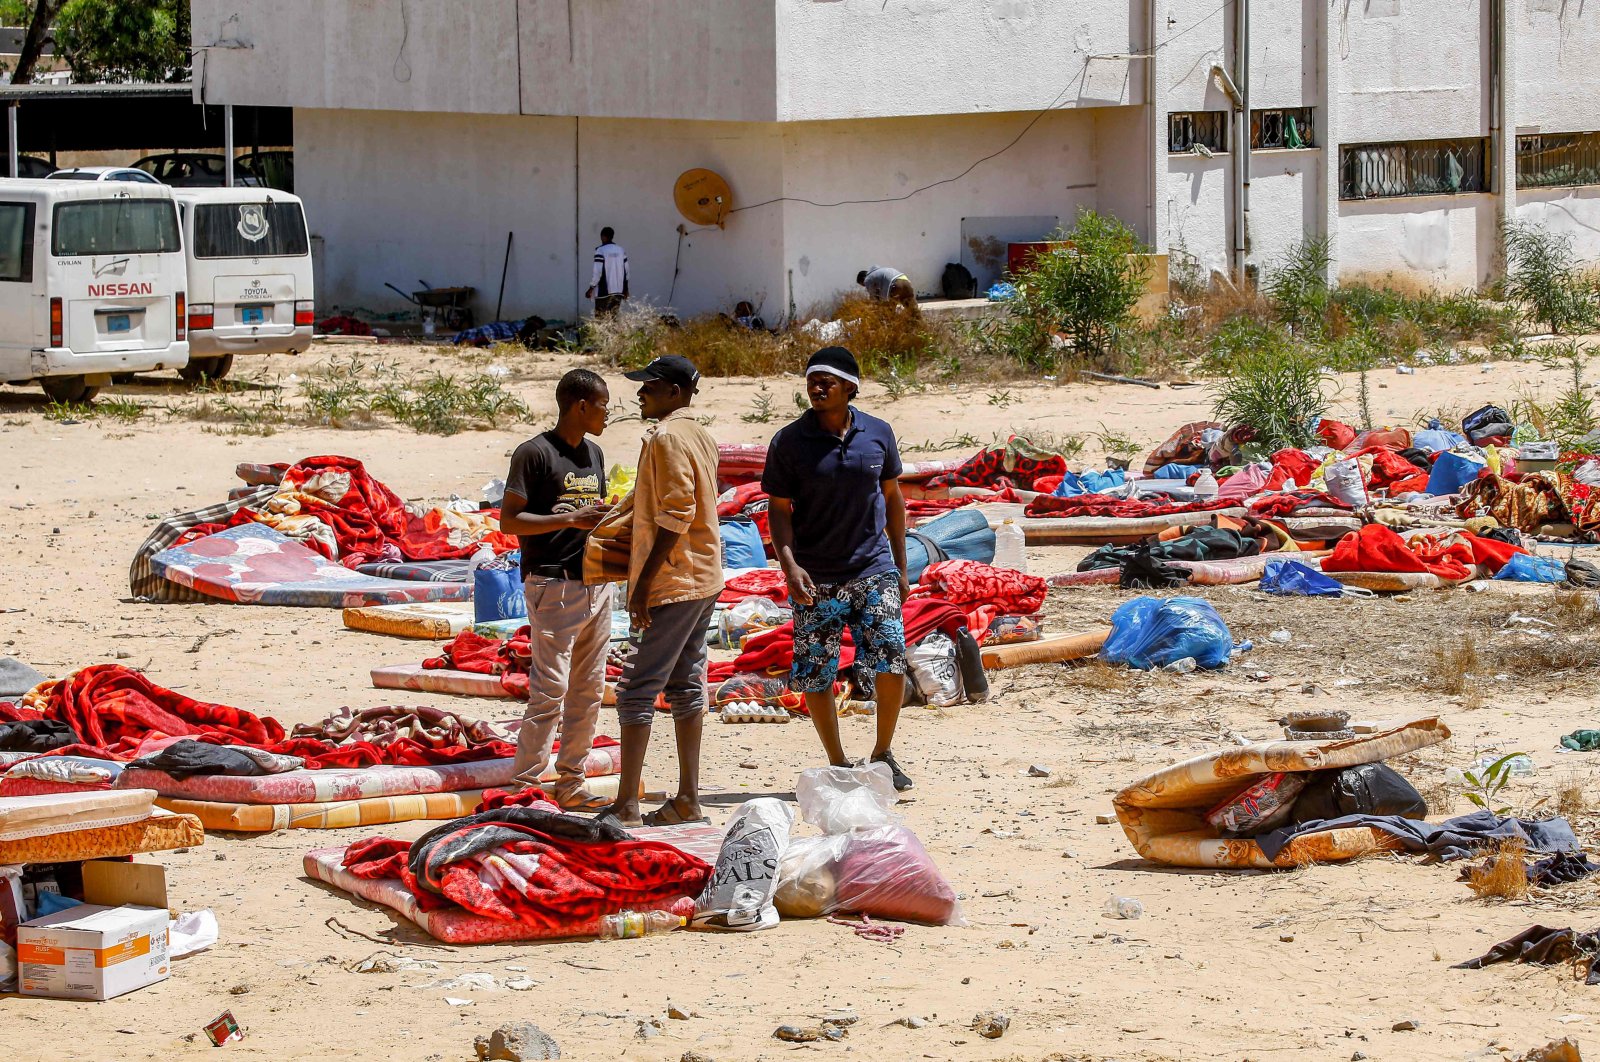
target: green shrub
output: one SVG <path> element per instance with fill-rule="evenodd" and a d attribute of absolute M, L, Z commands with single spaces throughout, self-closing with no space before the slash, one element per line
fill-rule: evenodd
<path fill-rule="evenodd" d="M 1134 310 L 1145 290 L 1150 264 L 1140 256 L 1147 250 L 1131 229 L 1117 218 L 1082 208 L 1071 231 L 1058 231 L 1050 239 L 1074 245 L 1036 256 L 1030 267 L 1013 279 L 1021 295 L 1013 304 L 1016 320 L 1008 336 L 1022 356 L 1044 364 L 1051 360 L 1052 335 L 1058 328 L 1070 343 L 1075 362 L 1112 368 L 1138 328 Z"/>
<path fill-rule="evenodd" d="M 1320 333 L 1325 329 L 1330 299 L 1328 276 L 1330 265 L 1329 240 L 1325 237 L 1307 235 L 1302 241 L 1289 249 L 1282 258 L 1268 270 L 1264 287 L 1280 319 L 1298 333 L 1305 331 Z"/>
<path fill-rule="evenodd" d="M 1247 426 L 1255 430 L 1254 444 L 1267 452 L 1286 447 L 1302 447 L 1314 444 L 1313 422 L 1327 411 L 1328 401 L 1321 365 L 1310 351 L 1281 330 L 1269 328 L 1261 336 L 1261 343 L 1233 353 L 1230 372 L 1211 386 L 1214 418 L 1231 427 Z"/>
<path fill-rule="evenodd" d="M 1556 333 L 1586 329 L 1600 323 L 1600 309 L 1593 286 L 1578 271 L 1570 237 L 1533 224 L 1512 221 L 1502 229 L 1507 268 L 1504 286 L 1507 297 L 1521 304 L 1530 323 L 1545 323 Z"/>

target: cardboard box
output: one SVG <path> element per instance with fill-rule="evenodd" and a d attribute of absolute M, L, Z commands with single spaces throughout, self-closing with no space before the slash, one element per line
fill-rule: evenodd
<path fill-rule="evenodd" d="M 26 922 L 17 931 L 18 982 L 22 995 L 85 1000 L 107 1000 L 167 978 L 171 969 L 168 954 L 168 914 L 167 909 L 132 905 L 114 907 L 85 904 Z"/>

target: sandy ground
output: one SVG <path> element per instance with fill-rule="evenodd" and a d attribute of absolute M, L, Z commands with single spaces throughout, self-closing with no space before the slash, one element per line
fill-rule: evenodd
<path fill-rule="evenodd" d="M 1270 737 L 1283 709 L 1334 703 L 1365 719 L 1440 712 L 1457 735 L 1406 768 L 1424 792 L 1436 790 L 1444 767 L 1491 749 L 1530 751 L 1540 771 L 1509 794 L 1527 810 L 1572 777 L 1589 782 L 1585 758 L 1555 753 L 1557 735 L 1596 720 L 1591 681 L 1576 673 L 1491 679 L 1481 708 L 1430 690 L 1430 662 L 1469 625 L 1497 641 L 1503 611 L 1537 612 L 1551 599 L 1429 594 L 1389 601 L 1284 602 L 1233 587 L 1202 591 L 1258 650 L 1221 675 L 1133 676 L 1043 667 L 1003 675 L 986 705 L 908 710 L 896 750 L 919 784 L 899 809 L 963 896 L 968 928 L 910 927 L 896 945 L 866 942 L 827 922 L 789 922 L 756 936 L 677 935 L 631 942 L 440 949 L 390 915 L 303 878 L 301 854 L 379 832 L 413 838 L 425 825 L 209 838 L 201 849 L 152 857 L 167 865 L 174 908 L 215 910 L 222 940 L 207 953 L 178 962 L 171 980 L 108 1003 L 0 1000 L 0 1037 L 8 1057 L 155 1058 L 211 1053 L 199 1027 L 229 1008 L 249 1033 L 225 1051 L 260 1058 L 471 1059 L 473 1037 L 510 1020 L 534 1020 L 560 1041 L 565 1057 L 675 1060 L 691 1049 L 718 1060 L 849 1054 L 932 1059 L 1445 1059 L 1513 1057 L 1566 1034 L 1590 1043 L 1600 1031 L 1600 996 L 1561 970 L 1504 967 L 1472 973 L 1447 968 L 1535 922 L 1591 928 L 1595 889 L 1581 884 L 1523 903 L 1478 902 L 1448 869 L 1394 857 L 1280 873 L 1174 871 L 1139 861 L 1118 826 L 1097 823 L 1114 791 L 1151 769 L 1239 736 Z M 530 428 L 428 438 L 403 429 L 287 428 L 270 437 L 239 437 L 155 411 L 129 426 L 102 419 L 68 426 L 45 420 L 37 392 L 0 388 L 0 462 L 8 488 L 0 544 L 0 613 L 0 650 L 55 676 L 94 662 L 120 660 L 183 692 L 300 721 L 395 700 L 367 685 L 370 666 L 420 660 L 431 646 L 344 630 L 333 610 L 127 604 L 126 564 L 156 518 L 223 498 L 237 463 L 348 453 L 409 499 L 473 496 Z M 1107 427 L 1148 447 L 1207 410 L 1204 391 L 1108 386 L 940 387 L 893 402 L 870 386 L 862 404 L 891 421 L 908 443 L 1031 431 L 1085 434 Z M 790 796 L 798 771 L 821 761 L 808 724 L 706 727 L 705 799 L 719 823 L 753 795 Z M 1443 367 L 1378 376 L 1374 412 L 1399 424 L 1441 405 L 1461 411 L 1542 383 L 1534 366 Z M 763 441 L 787 418 L 792 379 L 771 384 L 781 419 L 748 424 L 756 381 L 710 381 L 700 407 L 719 441 Z M 862 1018 L 844 1042 L 797 1046 L 774 1041 L 772 1031 L 846 1006 Z M 1056 631 L 1103 620 L 1125 594 L 1056 591 L 1048 608 Z M 559 358 L 518 355 L 510 378 L 547 424 Z M 469 971 L 510 978 L 525 972 L 533 991 L 468 991 L 428 985 Z M 438 971 L 360 974 L 348 968 L 378 950 L 439 963 Z M 185 402 L 175 381 L 154 378 L 111 391 L 158 406 Z M 617 423 L 602 441 L 611 460 L 632 463 L 641 426 Z M 380 356 L 435 369 L 460 364 L 450 351 L 382 348 Z M 984 1009 L 1005 1010 L 1012 1024 L 1001 1040 L 981 1040 L 967 1025 Z M 646 783 L 663 789 L 675 776 L 666 732 L 653 747 Z M 1111 894 L 1141 899 L 1143 920 L 1112 921 L 1101 910 Z M 1070 570 L 1079 551 L 1032 549 L 1033 571 Z M 436 696 L 431 702 L 472 713 L 506 715 L 507 705 Z M 844 720 L 849 748 L 866 751 L 870 720 Z M 321 351 L 274 371 L 302 371 Z M 691 1017 L 666 1019 L 669 1000 Z"/>

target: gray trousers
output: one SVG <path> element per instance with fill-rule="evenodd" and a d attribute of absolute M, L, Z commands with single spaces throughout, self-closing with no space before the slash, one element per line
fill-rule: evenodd
<path fill-rule="evenodd" d="M 708 648 L 705 635 L 718 598 L 716 594 L 703 600 L 679 602 L 650 609 L 651 623 L 638 642 L 637 649 L 627 661 L 617 687 L 616 705 L 621 726 L 652 725 L 657 696 L 663 694 L 675 720 L 693 717 L 705 711 L 707 702 L 706 679 Z"/>

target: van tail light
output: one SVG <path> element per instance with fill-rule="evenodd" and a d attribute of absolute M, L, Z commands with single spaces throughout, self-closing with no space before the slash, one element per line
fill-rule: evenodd
<path fill-rule="evenodd" d="M 176 292 L 175 303 L 176 337 L 177 341 L 183 341 L 187 339 L 188 322 L 185 292 Z"/>
<path fill-rule="evenodd" d="M 64 346 L 63 329 L 63 300 L 59 297 L 51 297 L 50 302 L 50 347 L 57 348 Z"/>
<path fill-rule="evenodd" d="M 187 318 L 189 331 L 208 330 L 214 328 L 214 309 L 213 304 L 195 304 L 189 307 Z"/>
<path fill-rule="evenodd" d="M 294 305 L 294 325 L 298 327 L 314 325 L 315 309 L 314 300 L 297 300 Z"/>

